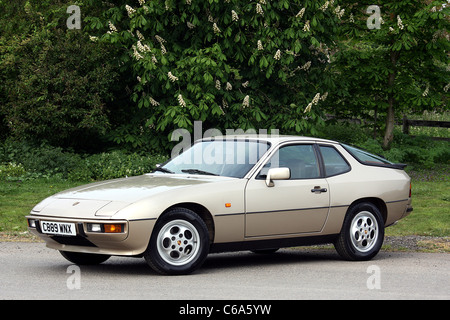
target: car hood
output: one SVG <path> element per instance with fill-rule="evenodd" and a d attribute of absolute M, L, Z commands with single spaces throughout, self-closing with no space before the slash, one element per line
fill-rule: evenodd
<path fill-rule="evenodd" d="M 115 214 L 119 210 L 137 201 L 171 190 L 207 183 L 226 180 L 234 178 L 211 176 L 165 174 L 156 173 L 133 177 L 104 181 L 81 186 L 58 193 L 46 199 L 33 208 L 33 212 L 53 216 L 61 216 L 62 210 L 65 217 L 72 217 L 79 216 L 81 211 L 89 215 L 104 216 L 110 216 Z"/>

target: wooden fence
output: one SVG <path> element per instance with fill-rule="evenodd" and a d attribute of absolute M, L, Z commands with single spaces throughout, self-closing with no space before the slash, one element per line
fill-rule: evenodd
<path fill-rule="evenodd" d="M 402 122 L 396 124 L 402 125 L 402 129 L 404 134 L 408 134 L 409 136 L 410 126 L 430 127 L 433 127 L 450 128 L 450 121 L 440 121 L 418 120 L 411 120 L 404 116 Z M 437 140 L 441 140 L 450 141 L 450 138 L 437 137 L 433 137 L 432 139 Z"/>

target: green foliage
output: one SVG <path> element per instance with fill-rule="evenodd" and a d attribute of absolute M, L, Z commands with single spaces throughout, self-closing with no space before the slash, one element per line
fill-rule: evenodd
<path fill-rule="evenodd" d="M 184 1 L 148 1 L 139 6 L 135 1 L 122 1 L 106 9 L 103 17 L 90 16 L 86 19 L 89 32 L 125 51 L 118 59 L 120 66 L 136 79 L 132 90 L 130 112 L 137 117 L 115 129 L 113 140 L 119 144 L 140 147 L 167 145 L 167 139 L 174 129 L 181 128 L 192 130 L 194 120 L 204 121 L 204 127 L 222 129 L 275 128 L 286 134 L 317 134 L 316 128 L 323 123 L 321 106 L 332 83 L 328 70 L 329 49 L 333 43 L 339 20 L 332 5 L 326 10 L 320 10 L 321 5 L 315 1 L 266 1 L 246 2 L 234 0 L 226 1 Z"/>
<path fill-rule="evenodd" d="M 333 94 L 337 97 L 336 102 L 332 107 L 334 113 L 375 120 L 375 125 L 380 126 L 379 120 L 384 121 L 385 137 L 383 145 L 386 149 L 392 141 L 394 118 L 401 118 L 401 114 L 421 113 L 425 110 L 446 110 L 448 102 L 448 86 L 450 79 L 448 52 L 450 48 L 448 15 L 450 7 L 442 5 L 447 1 L 394 1 L 341 1 L 346 8 L 346 23 L 339 29 L 342 33 L 339 48 L 334 57 L 332 65 L 338 84 Z M 370 30 L 367 26 L 368 15 L 366 9 L 371 5 L 378 5 L 380 9 L 380 28 Z"/>
<path fill-rule="evenodd" d="M 21 164 L 18 164 L 10 162 L 11 163 L 4 164 L 0 164 L 0 180 L 12 180 L 16 179 L 25 175 L 25 170 Z"/>
<path fill-rule="evenodd" d="M 335 140 L 362 148 L 372 153 L 380 155 L 393 162 L 398 163 L 404 163 L 408 164 L 408 168 L 413 168 L 414 170 L 425 169 L 432 169 L 439 165 L 450 165 L 450 147 L 448 141 L 433 141 L 430 137 L 422 135 L 413 137 L 404 134 L 399 130 L 394 130 L 395 138 L 390 150 L 383 150 L 381 138 L 375 139 L 371 138 L 368 129 L 358 125 L 352 125 L 339 123 L 337 124 L 330 124 L 321 129 L 319 136 L 323 138 Z"/>
<path fill-rule="evenodd" d="M 143 174 L 147 173 L 153 170 L 156 164 L 161 163 L 167 160 L 166 156 L 154 155 L 141 155 L 134 153 L 130 154 L 122 151 L 112 151 L 108 153 L 104 153 L 91 155 L 82 155 L 67 151 L 65 151 L 61 148 L 44 145 L 37 146 L 26 142 L 12 142 L 10 141 L 0 145 L 0 180 L 17 180 L 43 178 L 53 178 L 66 179 L 76 181 L 103 180 Z"/>
<path fill-rule="evenodd" d="M 20 1 L 21 6 L 16 4 L 18 14 L 15 23 L 20 22 L 24 34 L 15 34 L 10 25 L 5 26 L 8 33 L 12 33 L 10 37 L 0 36 L 0 113 L 4 118 L 2 130 L 9 130 L 8 135 L 20 139 L 40 141 L 47 141 L 54 145 L 77 147 L 83 147 L 107 132 L 109 126 L 108 111 L 105 104 L 113 98 L 112 90 L 118 75 L 112 65 L 104 62 L 110 53 L 107 47 L 92 43 L 88 36 L 77 30 L 68 30 L 66 26 L 66 1 L 54 3 L 33 1 Z M 9 22 L 14 19 L 6 14 Z M 3 3 L 6 10 L 11 7 Z"/>
<path fill-rule="evenodd" d="M 155 169 L 156 164 L 161 163 L 167 160 L 167 158 L 159 155 L 149 156 L 143 156 L 135 153 L 129 154 L 119 151 L 113 151 L 113 152 L 97 154 L 84 158 L 81 162 L 78 167 L 70 171 L 68 177 L 71 180 L 81 181 L 90 180 L 104 180 L 129 176 L 134 176 L 147 173 Z"/>

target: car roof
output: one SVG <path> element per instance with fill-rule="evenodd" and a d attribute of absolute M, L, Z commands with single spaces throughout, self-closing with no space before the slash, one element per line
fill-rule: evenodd
<path fill-rule="evenodd" d="M 205 138 L 199 140 L 199 141 L 222 140 L 252 140 L 267 141 L 273 144 L 278 144 L 284 142 L 292 142 L 296 141 L 301 142 L 313 142 L 326 143 L 339 144 L 339 142 L 334 141 L 330 140 L 312 137 L 300 136 L 287 135 L 257 134 L 237 134 L 233 135 L 224 135 Z"/>

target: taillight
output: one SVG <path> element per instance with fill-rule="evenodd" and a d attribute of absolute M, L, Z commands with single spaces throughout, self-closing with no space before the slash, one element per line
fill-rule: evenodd
<path fill-rule="evenodd" d="M 412 185 L 410 182 L 409 196 L 409 198 L 411 198 L 412 192 Z"/>

